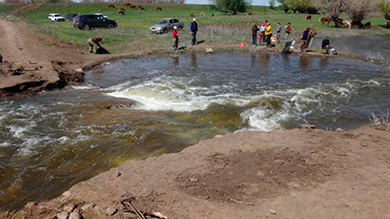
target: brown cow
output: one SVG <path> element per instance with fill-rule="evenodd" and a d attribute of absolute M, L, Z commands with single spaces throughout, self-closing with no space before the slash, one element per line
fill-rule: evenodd
<path fill-rule="evenodd" d="M 387 22 L 386 25 L 389 29 L 390 27 L 390 22 Z"/>
<path fill-rule="evenodd" d="M 251 16 L 253 14 L 250 12 L 246 14 L 248 15 L 246 16 Z"/>
<path fill-rule="evenodd" d="M 328 24 L 331 22 L 331 18 L 329 17 L 323 17 L 319 19 L 319 23 L 320 21 L 323 25 L 326 21 Z"/>
<path fill-rule="evenodd" d="M 212 12 L 211 17 L 214 17 L 216 15 L 213 13 Z"/>
<path fill-rule="evenodd" d="M 307 15 L 309 16 L 306 16 L 306 20 L 311 20 L 312 19 L 311 15 Z"/>
<path fill-rule="evenodd" d="M 124 8 L 119 8 L 118 11 L 119 14 L 125 15 L 124 10 Z"/>
<path fill-rule="evenodd" d="M 127 2 L 123 5 L 125 6 L 129 6 L 129 8 L 132 4 L 133 3 Z"/>
<path fill-rule="evenodd" d="M 115 8 L 115 5 L 113 4 L 108 4 L 108 8 L 109 7 Z"/>
<path fill-rule="evenodd" d="M 192 12 L 190 16 L 193 17 L 195 17 L 194 13 Z"/>
<path fill-rule="evenodd" d="M 337 21 L 337 23 L 341 26 L 347 25 L 350 30 L 352 27 L 352 22 L 346 19 L 338 18 Z"/>
<path fill-rule="evenodd" d="M 137 8 L 137 6 L 135 5 L 131 5 L 130 8 Z"/>
<path fill-rule="evenodd" d="M 368 22 L 364 24 L 363 28 L 366 29 L 370 29 L 371 25 L 371 22 Z"/>
<path fill-rule="evenodd" d="M 202 16 L 205 16 L 204 12 L 202 12 L 201 11 L 200 16 L 204 17 Z"/>
<path fill-rule="evenodd" d="M 139 5 L 138 8 L 141 10 L 145 10 L 144 6 L 143 5 Z"/>
<path fill-rule="evenodd" d="M 232 12 L 231 14 L 229 11 L 228 16 L 232 16 Z"/>
<path fill-rule="evenodd" d="M 160 6 L 156 6 L 156 8 L 154 9 L 162 11 L 162 7 Z"/>

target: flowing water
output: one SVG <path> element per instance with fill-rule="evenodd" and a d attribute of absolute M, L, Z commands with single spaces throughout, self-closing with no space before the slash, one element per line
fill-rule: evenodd
<path fill-rule="evenodd" d="M 334 128 L 350 129 L 368 124 L 371 110 L 386 112 L 390 106 L 390 70 L 380 66 L 352 59 L 290 56 L 286 57 L 267 54 L 226 54 L 209 55 L 185 55 L 177 57 L 150 58 L 119 61 L 87 72 L 86 76 L 88 81 L 85 85 L 66 90 L 51 92 L 0 102 L 0 205 L 2 209 L 14 209 L 22 206 L 29 201 L 37 201 L 55 197 L 73 185 L 129 160 L 178 151 L 201 140 L 229 132 L 251 129 L 265 131 L 294 128 L 303 123 L 310 123 L 322 128 Z"/>

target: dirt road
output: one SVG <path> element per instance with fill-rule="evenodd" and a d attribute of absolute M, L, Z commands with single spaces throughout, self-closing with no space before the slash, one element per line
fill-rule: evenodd
<path fill-rule="evenodd" d="M 57 213 L 67 214 L 72 211 L 86 218 L 139 218 L 128 212 L 128 208 L 124 208 L 120 201 L 132 196 L 136 197 L 134 204 L 139 211 L 150 209 L 167 212 L 170 218 L 230 218 L 279 218 L 380 219 L 390 219 L 390 128 L 388 124 L 375 127 L 364 127 L 356 130 L 331 132 L 319 130 L 299 129 L 266 133 L 258 132 L 241 132 L 203 141 L 196 145 L 185 149 L 179 153 L 150 158 L 145 161 L 132 161 L 74 186 L 60 197 L 47 202 L 38 204 L 30 203 L 22 211 L 0 214 L 0 218 L 54 218 Z"/>

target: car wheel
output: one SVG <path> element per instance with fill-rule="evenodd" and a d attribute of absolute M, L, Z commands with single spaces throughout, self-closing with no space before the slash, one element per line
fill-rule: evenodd
<path fill-rule="evenodd" d="M 87 24 L 85 24 L 81 27 L 83 27 L 83 30 L 90 30 L 90 26 Z"/>
<path fill-rule="evenodd" d="M 110 28 L 114 28 L 114 25 L 113 24 L 109 24 L 108 27 L 108 28 L 112 29 Z"/>
<path fill-rule="evenodd" d="M 164 28 L 163 31 L 163 33 L 168 33 L 168 29 L 166 28 Z"/>

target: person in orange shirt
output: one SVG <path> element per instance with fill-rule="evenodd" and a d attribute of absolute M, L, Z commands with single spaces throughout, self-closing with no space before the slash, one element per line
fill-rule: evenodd
<path fill-rule="evenodd" d="M 174 26 L 173 31 L 173 35 L 174 43 L 173 48 L 174 46 L 174 51 L 178 50 L 179 38 L 178 31 L 176 26 Z"/>

